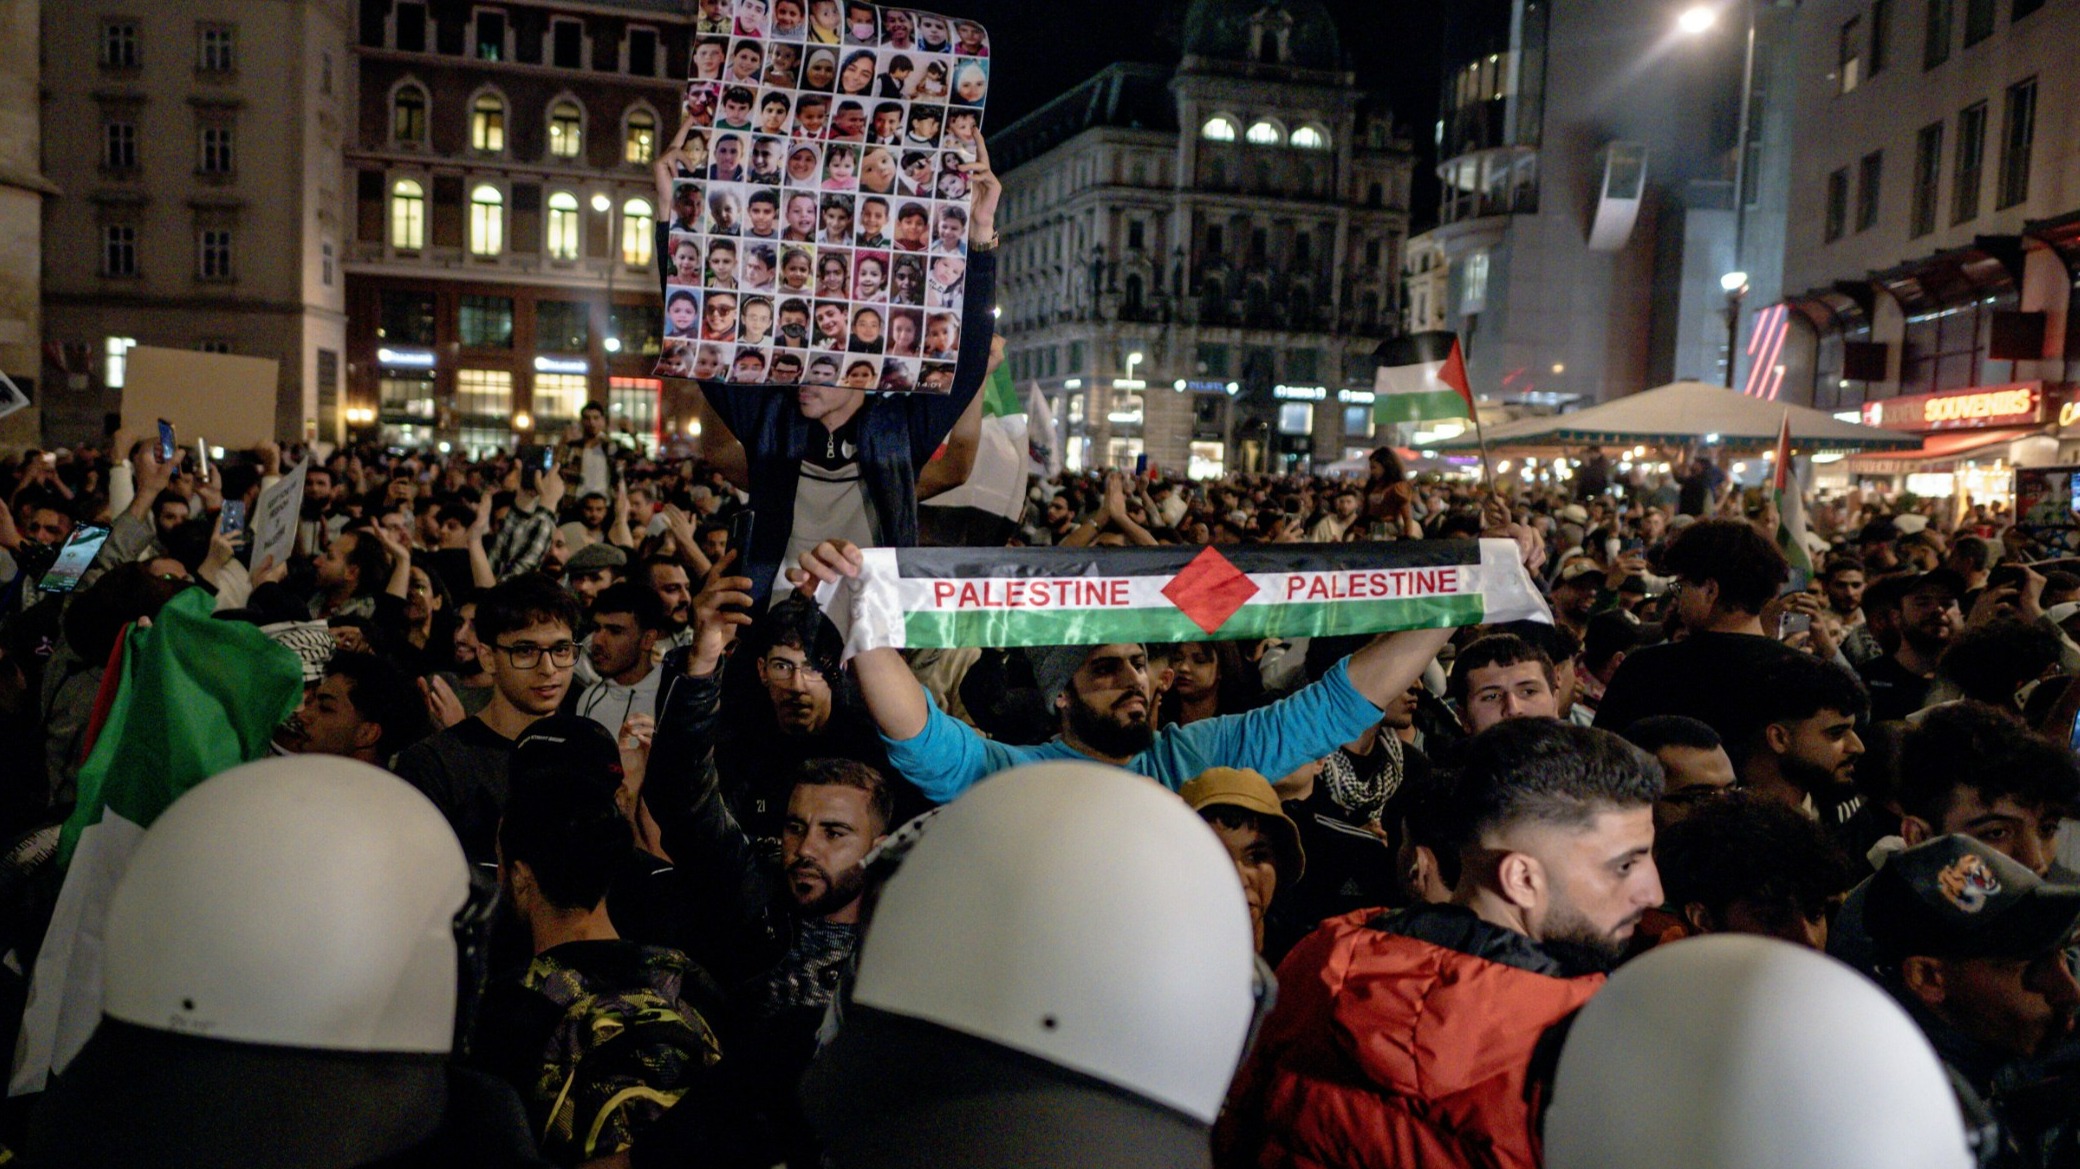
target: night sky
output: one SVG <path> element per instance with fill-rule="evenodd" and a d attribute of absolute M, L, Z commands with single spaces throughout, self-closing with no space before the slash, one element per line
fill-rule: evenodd
<path fill-rule="evenodd" d="M 988 121 L 1003 127 L 1116 60 L 1173 63 L 1177 57 L 1175 38 L 1186 0 L 957 0 L 944 6 L 949 14 L 979 17 L 992 31 L 994 76 Z M 1417 226 L 1428 224 L 1436 203 L 1432 135 L 1441 74 L 1446 9 L 1466 0 L 1325 0 L 1338 21 L 1345 53 L 1361 84 L 1389 97 L 1401 128 L 1418 149 L 1415 219 Z"/>

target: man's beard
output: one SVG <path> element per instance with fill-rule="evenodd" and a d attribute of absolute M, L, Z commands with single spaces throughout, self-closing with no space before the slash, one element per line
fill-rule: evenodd
<path fill-rule="evenodd" d="M 1571 905 L 1556 901 L 1549 921 L 1538 943 L 1539 947 L 1557 961 L 1569 976 L 1591 973 L 1608 973 L 1625 958 L 1632 932 L 1628 929 L 1622 937 L 1615 937 L 1600 930 Z"/>
<path fill-rule="evenodd" d="M 1917 651 L 1926 654 L 1940 653 L 1950 642 L 1952 638 L 1939 633 L 1932 632 L 1920 626 L 1903 626 L 1902 637 L 1905 643 Z"/>
<path fill-rule="evenodd" d="M 1778 763 L 1780 773 L 1794 785 L 1808 794 L 1825 793 L 1833 788 L 1849 784 L 1850 780 L 1839 775 L 1835 768 L 1819 766 L 1793 756 L 1783 756 Z"/>
<path fill-rule="evenodd" d="M 1094 709 L 1079 696 L 1072 695 L 1068 710 L 1069 727 L 1080 741 L 1108 757 L 1119 759 L 1130 758 L 1148 749 L 1154 740 L 1154 726 L 1145 716 L 1140 721 L 1122 724 L 1108 712 L 1101 712 Z"/>
<path fill-rule="evenodd" d="M 864 870 L 857 865 L 849 867 L 841 876 L 835 878 L 816 862 L 807 858 L 798 858 L 788 869 L 790 893 L 793 893 L 793 879 L 798 872 L 812 874 L 821 879 L 825 891 L 810 902 L 796 901 L 797 911 L 804 918 L 818 919 L 827 917 L 853 903 L 864 891 L 866 879 Z"/>

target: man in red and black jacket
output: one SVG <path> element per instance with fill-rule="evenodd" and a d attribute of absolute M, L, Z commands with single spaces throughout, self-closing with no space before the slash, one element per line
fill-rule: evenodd
<path fill-rule="evenodd" d="M 1548 1030 L 1589 1000 L 1623 952 L 1637 922 L 1663 895 L 1652 856 L 1652 807 L 1663 786 L 1660 765 L 1613 734 L 1546 719 L 1507 720 L 1469 741 L 1448 818 L 1459 864 L 1451 903 L 1391 912 L 1370 909 L 1327 921 L 1290 953 L 1279 969 L 1279 999 L 1215 1129 L 1217 1165 L 1263 1169 L 1363 1169 L 1411 1166 L 1531 1169 L 1541 1163 L 1532 1057 Z"/>

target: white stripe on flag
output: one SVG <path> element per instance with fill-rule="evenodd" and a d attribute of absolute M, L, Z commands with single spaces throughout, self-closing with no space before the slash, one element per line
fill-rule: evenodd
<path fill-rule="evenodd" d="M 1439 375 L 1445 364 L 1444 359 L 1415 365 L 1401 366 L 1382 366 L 1378 368 L 1375 379 L 1375 391 L 1382 394 L 1416 394 L 1442 391 L 1457 394 L 1457 390 L 1440 380 Z"/>
<path fill-rule="evenodd" d="M 846 660 L 868 648 L 907 648 L 906 615 L 974 611 L 1105 611 L 1169 609 L 1176 605 L 1164 592 L 1172 576 L 968 578 L 903 578 L 894 549 L 866 549 L 859 577 L 819 588 L 816 598 L 844 639 Z M 1243 604 L 1246 609 L 1324 602 L 1407 599 L 1446 596 L 1483 596 L 1485 623 L 1529 620 L 1551 624 L 1551 612 L 1524 570 L 1515 541 L 1483 538 L 1478 564 L 1389 566 L 1247 574 L 1258 591 Z"/>
<path fill-rule="evenodd" d="M 8 1095 L 19 1096 L 43 1091 L 52 1072 L 60 1073 L 81 1050 L 101 1019 L 105 981 L 103 940 L 108 910 L 114 892 L 143 836 L 144 830 L 106 806 L 99 821 L 81 831 L 31 982 L 14 1059 Z"/>

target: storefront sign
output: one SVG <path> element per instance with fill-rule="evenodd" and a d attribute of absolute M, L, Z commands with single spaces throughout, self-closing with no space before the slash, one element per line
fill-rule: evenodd
<path fill-rule="evenodd" d="M 1865 403 L 1861 421 L 1868 426 L 1915 432 L 2039 425 L 2047 421 L 2048 397 L 2040 380 L 2006 385 L 1984 387 L 1939 394 L 1911 396 Z"/>

